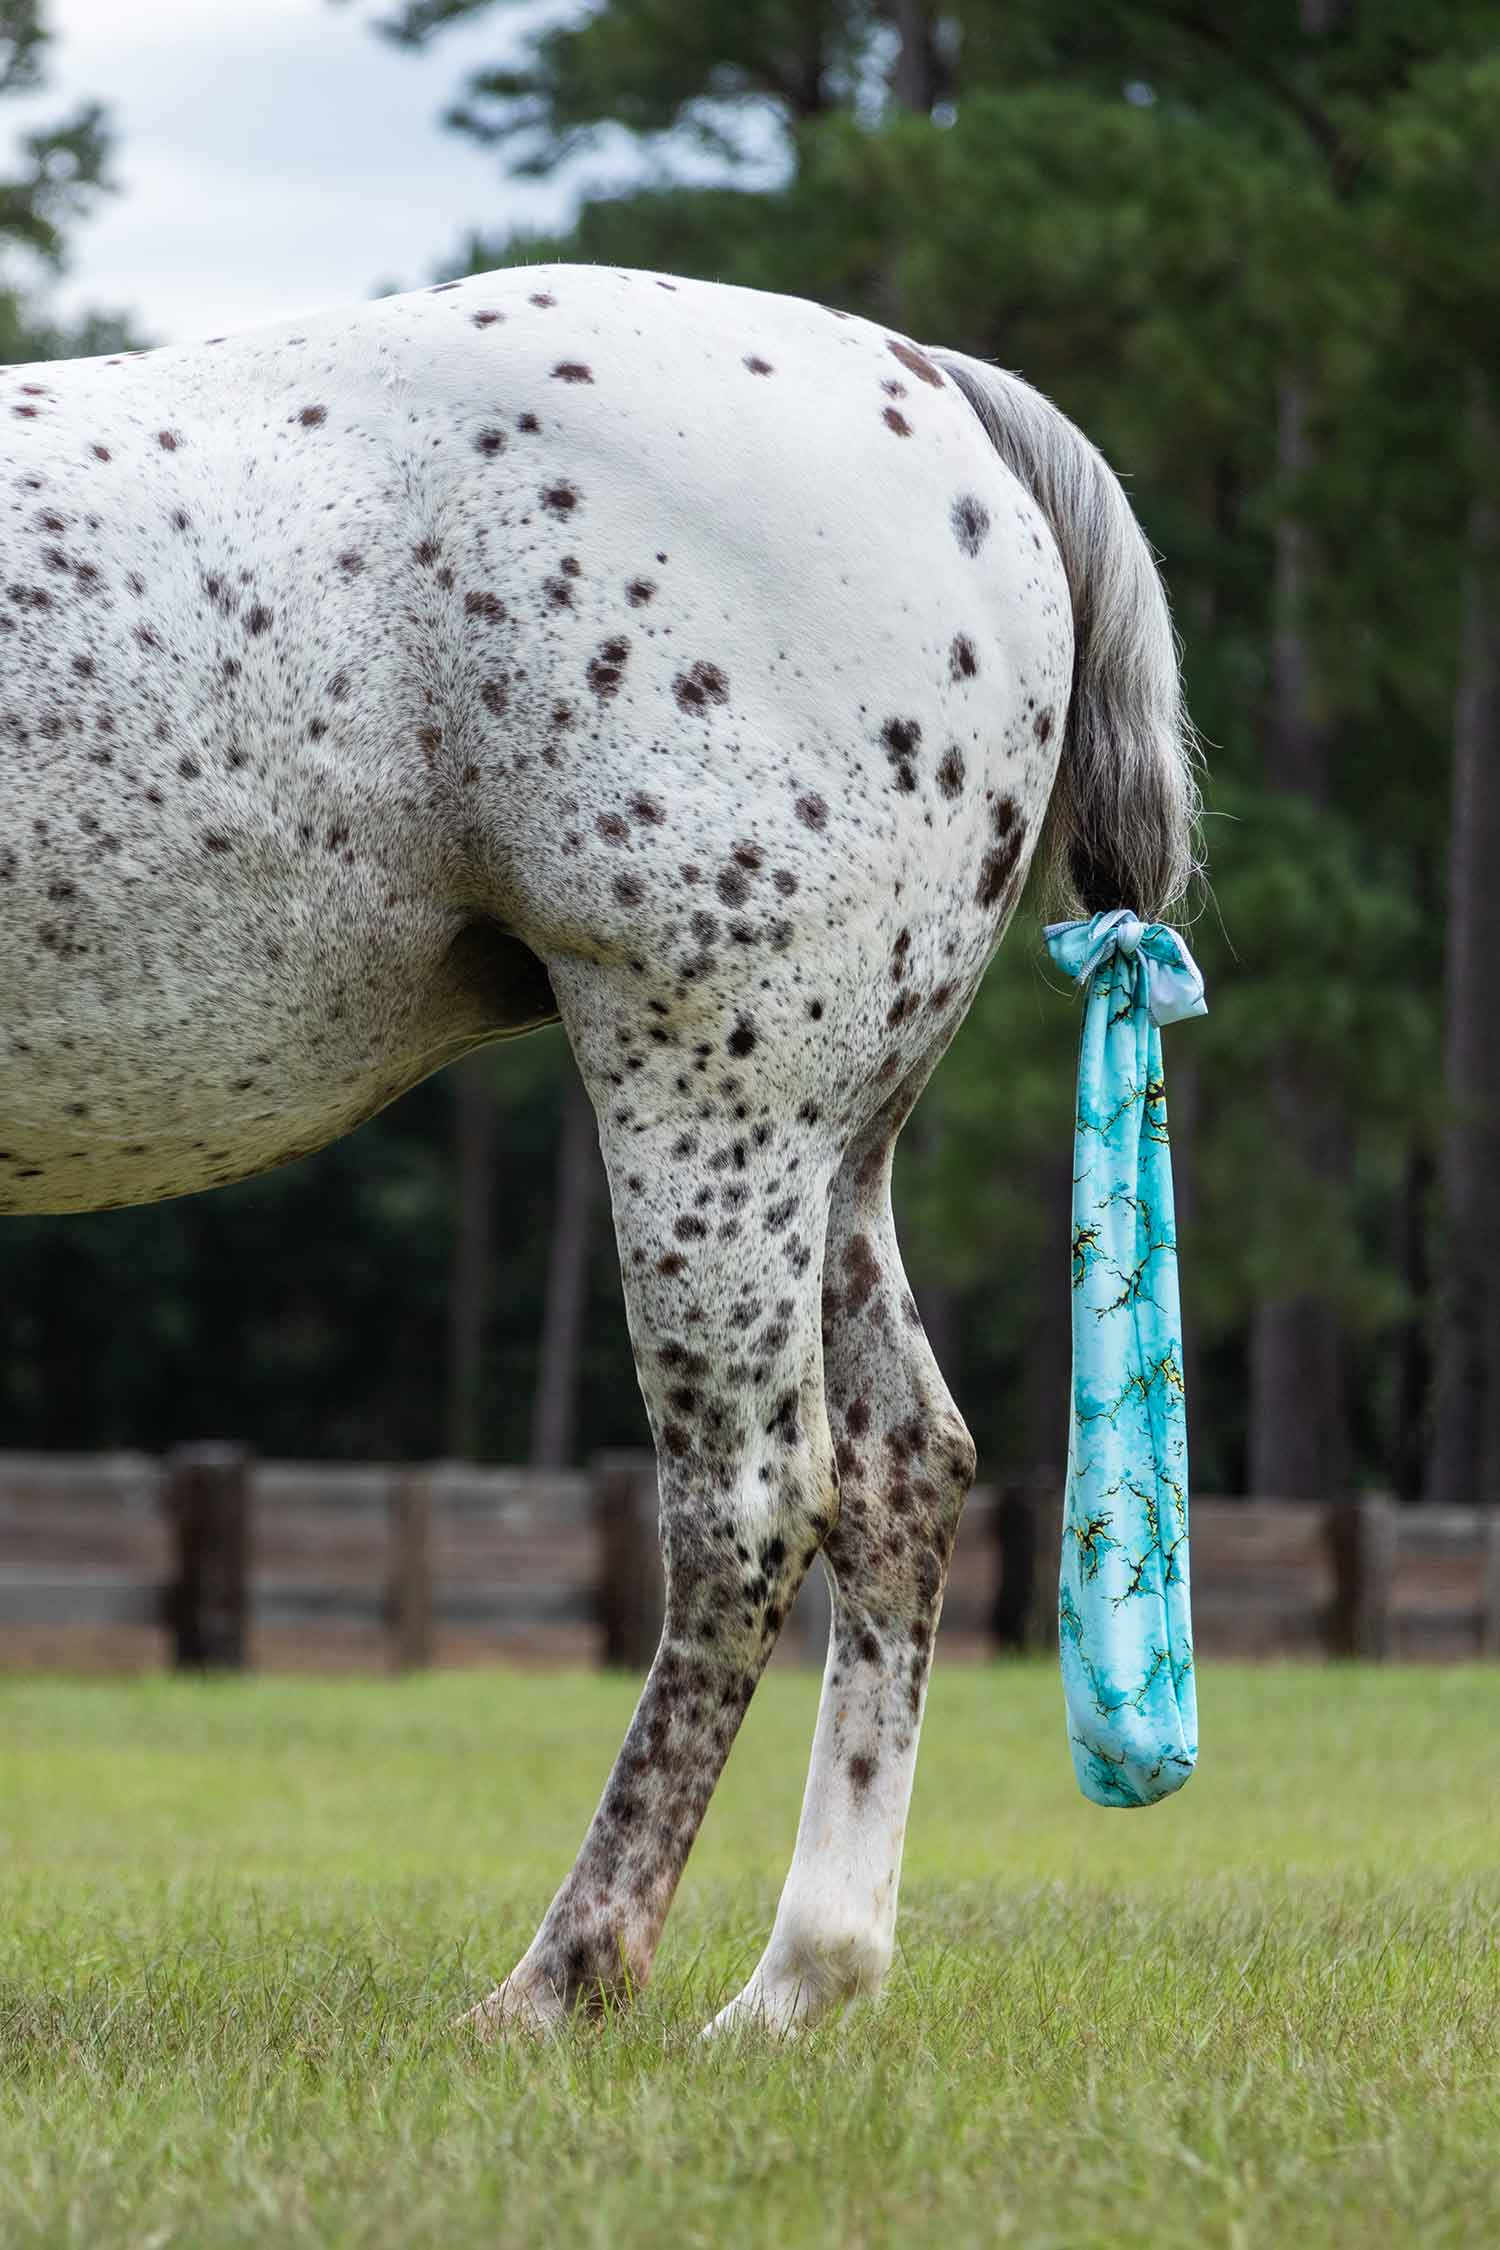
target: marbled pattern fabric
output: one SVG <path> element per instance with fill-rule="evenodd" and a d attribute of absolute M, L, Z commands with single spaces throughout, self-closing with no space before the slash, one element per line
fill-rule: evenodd
<path fill-rule="evenodd" d="M 1205 1010 L 1201 978 L 1178 934 L 1122 910 L 1048 928 L 1048 951 L 1086 990 L 1078 1080 L 1072 1225 L 1073 1379 L 1068 1471 L 1060 1574 L 1059 1643 L 1070 1746 L 1082 1793 L 1105 1806 L 1147 1806 L 1183 1785 L 1196 1764 L 1197 1730 L 1188 1558 L 1188 1460 L 1173 1196 L 1159 1026 Z"/>

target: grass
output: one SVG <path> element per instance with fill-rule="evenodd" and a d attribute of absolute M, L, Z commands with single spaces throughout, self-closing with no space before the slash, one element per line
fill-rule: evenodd
<path fill-rule="evenodd" d="M 885 1999 L 786 2047 L 753 2036 L 704 2047 L 696 2030 L 757 1958 L 792 1842 L 816 1683 L 787 1672 L 765 1682 L 692 1861 L 650 1991 L 633 2011 L 543 2046 L 475 2052 L 448 2027 L 523 1947 L 579 1837 L 626 1718 L 630 1687 L 600 1677 L 461 1673 L 399 1681 L 0 1682 L 0 2244 L 7 2250 L 172 2250 L 562 2246 L 1024 2245 L 1026 2250 L 1313 2250 L 1500 2242 L 1500 1671 L 1212 1668 L 1200 1681 L 1205 1762 L 1184 1795 L 1145 1814 L 1100 1813 L 1074 1792 L 1051 1666 L 940 1671 L 933 1693 L 907 1858 L 901 1950 Z"/>

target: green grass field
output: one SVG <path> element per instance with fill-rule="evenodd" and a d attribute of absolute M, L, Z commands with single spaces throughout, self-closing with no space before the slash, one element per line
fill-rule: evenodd
<path fill-rule="evenodd" d="M 695 2033 L 756 1959 L 791 1846 L 817 1683 L 785 1672 L 764 1684 L 689 1869 L 649 1993 L 634 2011 L 544 2045 L 477 2051 L 448 2027 L 522 1948 L 572 1854 L 626 1718 L 630 1686 L 596 1677 L 462 1672 L 397 1682 L 0 1680 L 0 2246 L 204 2250 L 247 2243 L 377 2250 L 510 2245 L 1018 2245 L 1306 2250 L 1500 2242 L 1500 1670 L 1213 1669 L 1202 1677 L 1203 1767 L 1183 1796 L 1146 1813 L 1098 1812 L 1075 1794 L 1051 1665 L 938 1671 L 906 1860 L 901 1946 L 886 1997 L 789 2046 L 754 2037 L 705 2047 Z"/>

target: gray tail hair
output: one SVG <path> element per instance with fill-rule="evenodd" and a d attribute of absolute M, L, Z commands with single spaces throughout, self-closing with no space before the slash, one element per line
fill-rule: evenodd
<path fill-rule="evenodd" d="M 1060 903 L 1091 913 L 1129 906 L 1145 919 L 1161 918 L 1182 897 L 1198 870 L 1198 744 L 1183 701 L 1177 647 L 1164 588 L 1152 552 L 1117 478 L 1096 448 L 1044 396 L 1013 374 L 951 351 L 931 351 L 972 408 L 1000 455 L 1032 495 L 1051 528 L 1067 573 L 1075 625 L 1074 673 L 1065 735 L 1040 853 Z"/>

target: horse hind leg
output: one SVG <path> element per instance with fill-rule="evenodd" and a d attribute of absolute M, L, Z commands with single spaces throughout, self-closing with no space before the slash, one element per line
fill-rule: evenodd
<path fill-rule="evenodd" d="M 825 1254 L 824 1378 L 840 1473 L 841 1515 L 823 1550 L 834 1591 L 833 1625 L 796 1849 L 767 1950 L 744 1989 L 716 2019 L 715 2030 L 747 2016 L 784 2030 L 880 1986 L 892 1957 L 903 1844 L 933 1644 L 954 1535 L 975 1468 L 975 1449 L 932 1357 L 902 1270 L 891 1209 L 890 1180 L 895 1133 L 913 1098 L 908 1089 L 850 1150 L 836 1179 Z"/>
<path fill-rule="evenodd" d="M 635 1358 L 656 1446 L 667 1592 L 662 1639 L 617 1761 L 576 1860 L 524 1957 L 472 2019 L 483 2033 L 509 2021 L 542 2026 L 603 1995 L 621 1997 L 645 1983 L 670 1902 L 713 1789 L 787 1610 L 838 1509 L 825 1399 L 818 1298 L 834 1147 L 772 1091 L 785 1074 L 728 1057 L 704 1074 L 682 1072 L 682 1050 L 654 1043 L 662 1024 L 639 993 L 604 970 L 553 964 L 559 1003 L 601 1125 Z"/>

